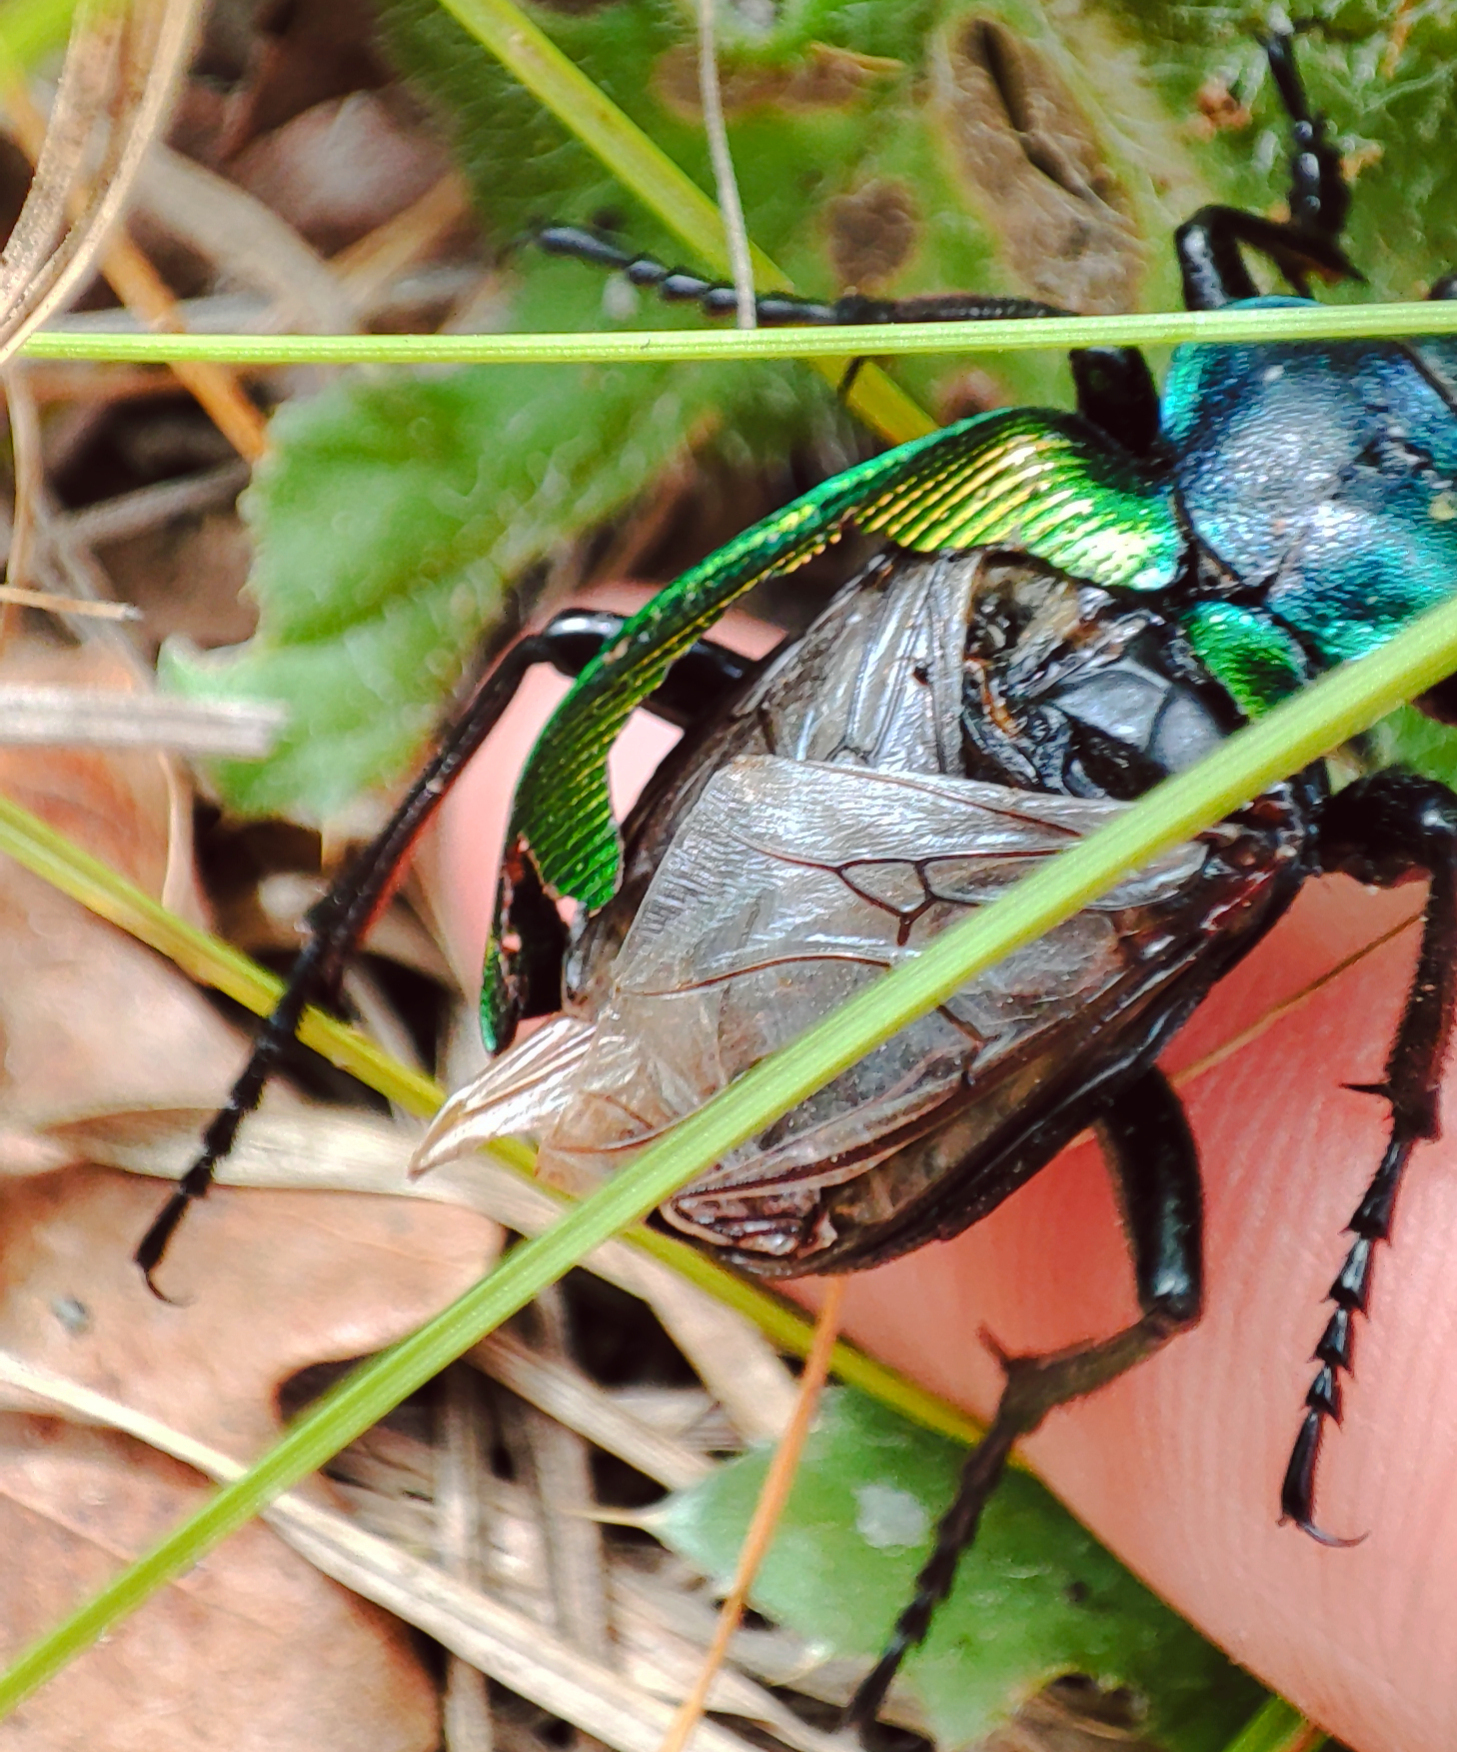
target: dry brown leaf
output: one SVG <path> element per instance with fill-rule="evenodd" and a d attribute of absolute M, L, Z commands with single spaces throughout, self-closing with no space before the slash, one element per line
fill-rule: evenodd
<path fill-rule="evenodd" d="M 240 1051 L 240 1038 L 190 984 L 152 953 L 8 860 L 0 860 L 0 1106 L 8 1129 L 32 1118 L 114 1104 L 186 1099 L 206 1104 L 217 1100 Z M 32 811 L 154 895 L 160 895 L 167 871 L 169 799 L 165 767 L 154 753 L 117 754 L 85 749 L 0 748 L 0 793 Z M 90 648 L 41 658 L 22 654 L 4 666 L 6 680 L 125 689 L 131 683 L 120 662 Z"/>
<path fill-rule="evenodd" d="M 423 196 L 451 169 L 447 153 L 386 95 L 366 90 L 319 103 L 251 142 L 229 165 L 229 176 L 295 228 L 314 247 L 329 255 L 354 243 Z"/>
<path fill-rule="evenodd" d="M 435 1689 L 398 1621 L 323 1577 L 264 1526 L 250 1525 L 158 1596 L 0 1724 L 3 1752 L 195 1752 L 206 1746 L 241 1752 L 426 1752 L 437 1743 Z M 126 1436 L 43 1417 L 9 1414 L 0 1417 L 0 1636 L 7 1656 L 53 1624 L 199 1504 L 210 1488 L 197 1474 Z"/>
<path fill-rule="evenodd" d="M 495 1256 L 497 1230 L 480 1217 L 412 1201 L 326 1192 L 216 1192 L 190 1214 L 169 1254 L 161 1279 L 180 1305 L 165 1304 L 148 1292 L 129 1255 L 159 1203 L 157 1186 L 107 1169 L 73 1168 L 0 1186 L 0 1348 L 122 1400 L 242 1459 L 251 1458 L 280 1428 L 274 1399 L 281 1382 L 314 1363 L 356 1357 L 382 1348 L 434 1314 L 486 1270 Z"/>

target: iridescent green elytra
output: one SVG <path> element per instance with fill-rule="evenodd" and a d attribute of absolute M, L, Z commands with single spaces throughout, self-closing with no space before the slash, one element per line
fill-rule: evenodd
<path fill-rule="evenodd" d="M 655 689 L 670 665 L 741 595 L 761 579 L 800 567 L 852 526 L 917 553 L 993 546 L 1027 552 L 1074 576 L 1107 587 L 1151 592 L 1171 584 L 1183 546 L 1167 485 L 1141 463 L 1100 441 L 1082 418 L 1057 411 L 1018 409 L 982 414 L 911 442 L 844 472 L 748 530 L 663 590 L 627 622 L 618 641 L 587 666 L 542 733 L 518 784 L 507 842 L 508 856 L 528 860 L 548 892 L 594 909 L 612 897 L 619 877 L 621 847 L 607 789 L 605 757 L 631 712 Z M 511 890 L 502 884 L 487 958 L 481 1005 L 486 1044 L 495 1051 L 509 1029 L 508 965 L 503 947 Z"/>

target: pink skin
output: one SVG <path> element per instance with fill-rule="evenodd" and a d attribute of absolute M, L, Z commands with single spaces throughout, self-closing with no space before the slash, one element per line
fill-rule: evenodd
<path fill-rule="evenodd" d="M 1327 1550 L 1277 1520 L 1279 1484 L 1314 1367 L 1308 1359 L 1329 1311 L 1322 1299 L 1348 1244 L 1342 1230 L 1380 1156 L 1387 1128 L 1382 1104 L 1341 1085 L 1379 1080 L 1414 959 L 1420 887 L 1376 894 L 1340 877 L 1309 885 L 1286 920 L 1210 997 L 1167 1055 L 1202 1153 L 1207 1199 L 1207 1304 L 1202 1324 L 1132 1375 L 1051 1416 L 1025 1449 L 1036 1470 L 1109 1546 L 1196 1624 L 1312 1718 L 1362 1752 L 1448 1752 L 1457 1739 L 1457 1406 L 1449 1362 L 1457 1350 L 1457 1280 L 1450 1244 L 1457 1231 L 1457 1142 L 1419 1146 L 1399 1207 L 1393 1246 L 1378 1255 L 1371 1321 L 1358 1327 L 1358 1381 L 1348 1384 L 1345 1427 L 1326 1435 L 1317 1511 L 1333 1533 L 1370 1536 L 1355 1550 Z M 851 1280 L 844 1325 L 866 1348 L 985 1419 L 995 1403 L 999 1373 L 979 1335 L 985 1330 L 1011 1351 L 1046 1350 L 1111 1330 L 1134 1314 L 1131 1280 L 1112 1196 L 1096 1144 L 1085 1138 L 967 1234 Z M 434 850 L 450 901 L 446 923 L 462 958 L 478 965 L 490 905 L 490 845 L 499 842 L 510 783 L 550 702 L 539 699 L 494 738 L 447 806 Z M 613 770 L 621 799 L 651 771 L 672 733 L 634 722 Z M 741 621 L 737 641 L 758 652 L 770 634 Z M 1397 934 L 1340 972 L 1333 969 L 1395 927 Z M 1295 1004 L 1261 1029 L 1274 1006 Z"/>

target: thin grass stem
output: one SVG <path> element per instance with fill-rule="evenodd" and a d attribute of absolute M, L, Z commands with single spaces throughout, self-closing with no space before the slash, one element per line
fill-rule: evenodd
<path fill-rule="evenodd" d="M 1018 320 L 742 330 L 624 330 L 618 333 L 433 335 L 298 335 L 114 333 L 50 328 L 28 338 L 21 352 L 37 359 L 142 364 L 198 360 L 253 365 L 328 364 L 563 364 L 797 359 L 842 361 L 846 355 L 978 354 L 1094 346 L 1368 341 L 1457 334 L 1457 300 L 1363 305 L 1225 309 Z"/>

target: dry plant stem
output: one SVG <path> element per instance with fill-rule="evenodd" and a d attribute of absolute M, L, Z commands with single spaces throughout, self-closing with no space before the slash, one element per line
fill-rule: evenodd
<path fill-rule="evenodd" d="M 330 267 L 341 281 L 349 298 L 359 307 L 367 307 L 398 274 L 424 257 L 471 213 L 469 193 L 459 173 L 452 172 L 443 177 L 418 200 L 330 259 Z"/>
<path fill-rule="evenodd" d="M 713 1471 L 713 1464 L 703 1455 L 659 1431 L 617 1403 L 615 1399 L 569 1363 L 541 1356 L 508 1332 L 496 1332 L 468 1351 L 464 1360 L 482 1370 L 524 1400 L 590 1442 L 624 1460 L 669 1490 L 683 1490 L 701 1481 Z"/>
<path fill-rule="evenodd" d="M 49 124 L 38 147 L 30 190 L 0 259 L 0 362 L 9 357 L 30 333 L 62 305 L 91 270 L 109 230 L 124 209 L 144 155 L 163 127 L 178 78 L 194 37 L 199 0 L 132 0 L 125 6 L 109 0 L 79 0 Z M 0 41 L 0 84 L 23 85 L 24 75 Z M 81 176 L 90 142 L 99 134 L 101 145 L 94 177 Z M 82 209 L 68 222 L 74 193 L 86 189 Z"/>
<path fill-rule="evenodd" d="M 249 462 L 257 462 L 267 449 L 266 422 L 243 390 L 235 372 L 220 364 L 178 361 L 170 367 L 232 445 Z M 120 228 L 109 239 L 100 260 L 100 270 L 124 305 L 155 331 L 177 333 L 186 332 L 175 299 L 149 260 Z M 33 163 L 37 161 L 45 139 L 46 121 L 23 82 L 6 78 L 0 85 L 0 99 L 10 120 L 12 135 Z M 75 183 L 69 199 L 73 214 L 80 216 L 89 198 L 83 184 Z"/>
<path fill-rule="evenodd" d="M 575 1649 L 538 1622 L 353 1524 L 347 1517 L 289 1491 L 272 1501 L 264 1517 L 286 1542 L 321 1571 L 432 1636 L 445 1647 L 548 1712 L 566 1720 L 618 1752 L 655 1752 L 669 1719 L 668 1706 Z M 0 1380 L 7 1403 L 119 1429 L 221 1482 L 232 1481 L 246 1470 L 235 1459 L 133 1408 L 0 1350 Z M 746 1741 L 714 1724 L 705 1724 L 694 1739 L 694 1752 L 752 1752 Z"/>
<path fill-rule="evenodd" d="M 5 585 L 0 587 L 0 604 L 28 607 L 60 614 L 69 614 L 103 620 L 135 621 L 143 619 L 142 612 L 130 603 L 91 600 L 59 595 L 50 591 Z"/>
<path fill-rule="evenodd" d="M 523 1422 L 540 1496 L 541 1520 L 559 1630 L 576 1646 L 607 1665 L 613 1654 L 608 1623 L 605 1555 L 601 1527 L 593 1515 L 595 1504 L 587 1445 L 575 1430 L 527 1405 Z M 554 1285 L 532 1306 L 544 1356 L 550 1361 L 564 1363 L 567 1358 L 567 1321 L 560 1285 Z"/>
<path fill-rule="evenodd" d="M 353 303 L 329 266 L 290 226 L 254 195 L 160 143 L 153 148 L 138 178 L 137 199 L 159 224 L 217 266 L 227 280 L 260 292 L 270 304 L 263 325 L 309 335 L 347 335 L 357 328 Z"/>
<path fill-rule="evenodd" d="M 14 360 L 4 370 L 4 390 L 9 418 L 14 472 L 14 500 L 11 531 L 5 569 L 5 584 L 12 589 L 23 589 L 33 583 L 36 510 L 44 489 L 44 462 L 37 406 L 30 388 L 26 365 Z M 0 608 L 0 646 L 14 629 L 14 598 L 7 598 Z"/>
<path fill-rule="evenodd" d="M 743 331 L 757 328 L 752 260 L 743 211 L 725 125 L 715 39 L 715 0 L 697 0 L 698 40 L 698 77 L 701 104 L 736 299 L 736 326 Z"/>
<path fill-rule="evenodd" d="M 267 421 L 243 389 L 237 372 L 224 366 L 210 363 L 176 361 L 170 369 L 198 402 L 243 459 L 254 464 L 268 451 Z M 186 332 L 175 299 L 148 258 L 123 233 L 114 237 L 101 263 L 103 275 L 125 305 L 157 332 Z"/>
<path fill-rule="evenodd" d="M 489 1450 L 489 1423 L 482 1384 L 472 1370 L 459 1362 L 446 1370 L 440 1380 L 441 1402 L 434 1495 L 438 1546 L 446 1572 L 473 1586 L 481 1586 L 484 1501 L 480 1480 Z M 493 1752 L 491 1712 L 484 1675 L 456 1654 L 446 1656 L 443 1729 L 446 1752 Z"/>
<path fill-rule="evenodd" d="M 190 701 L 114 688 L 55 687 L 0 683 L 0 745 L 96 747 L 168 750 L 193 756 L 254 759 L 267 755 L 282 728 L 287 714 L 266 702 Z M 43 593 L 14 591 L 7 594 L 29 606 L 76 612 L 124 611 L 130 605 L 75 603 Z"/>
<path fill-rule="evenodd" d="M 733 1582 L 720 1610 L 714 1637 L 694 1687 L 684 1700 L 662 1745 L 661 1752 L 682 1752 L 703 1713 L 713 1681 L 723 1664 L 733 1636 L 739 1626 L 752 1584 L 786 1505 L 827 1373 L 838 1332 L 846 1282 L 843 1277 L 829 1278 L 816 1324 L 813 1343 L 805 1364 L 794 1414 L 777 1448 L 766 1476 L 741 1550 Z"/>
<path fill-rule="evenodd" d="M 56 520 L 62 535 L 92 546 L 143 534 L 172 519 L 231 503 L 248 483 L 250 471 L 240 462 L 228 462 L 207 471 L 136 489 L 99 502 L 80 511 L 62 515 Z"/>

